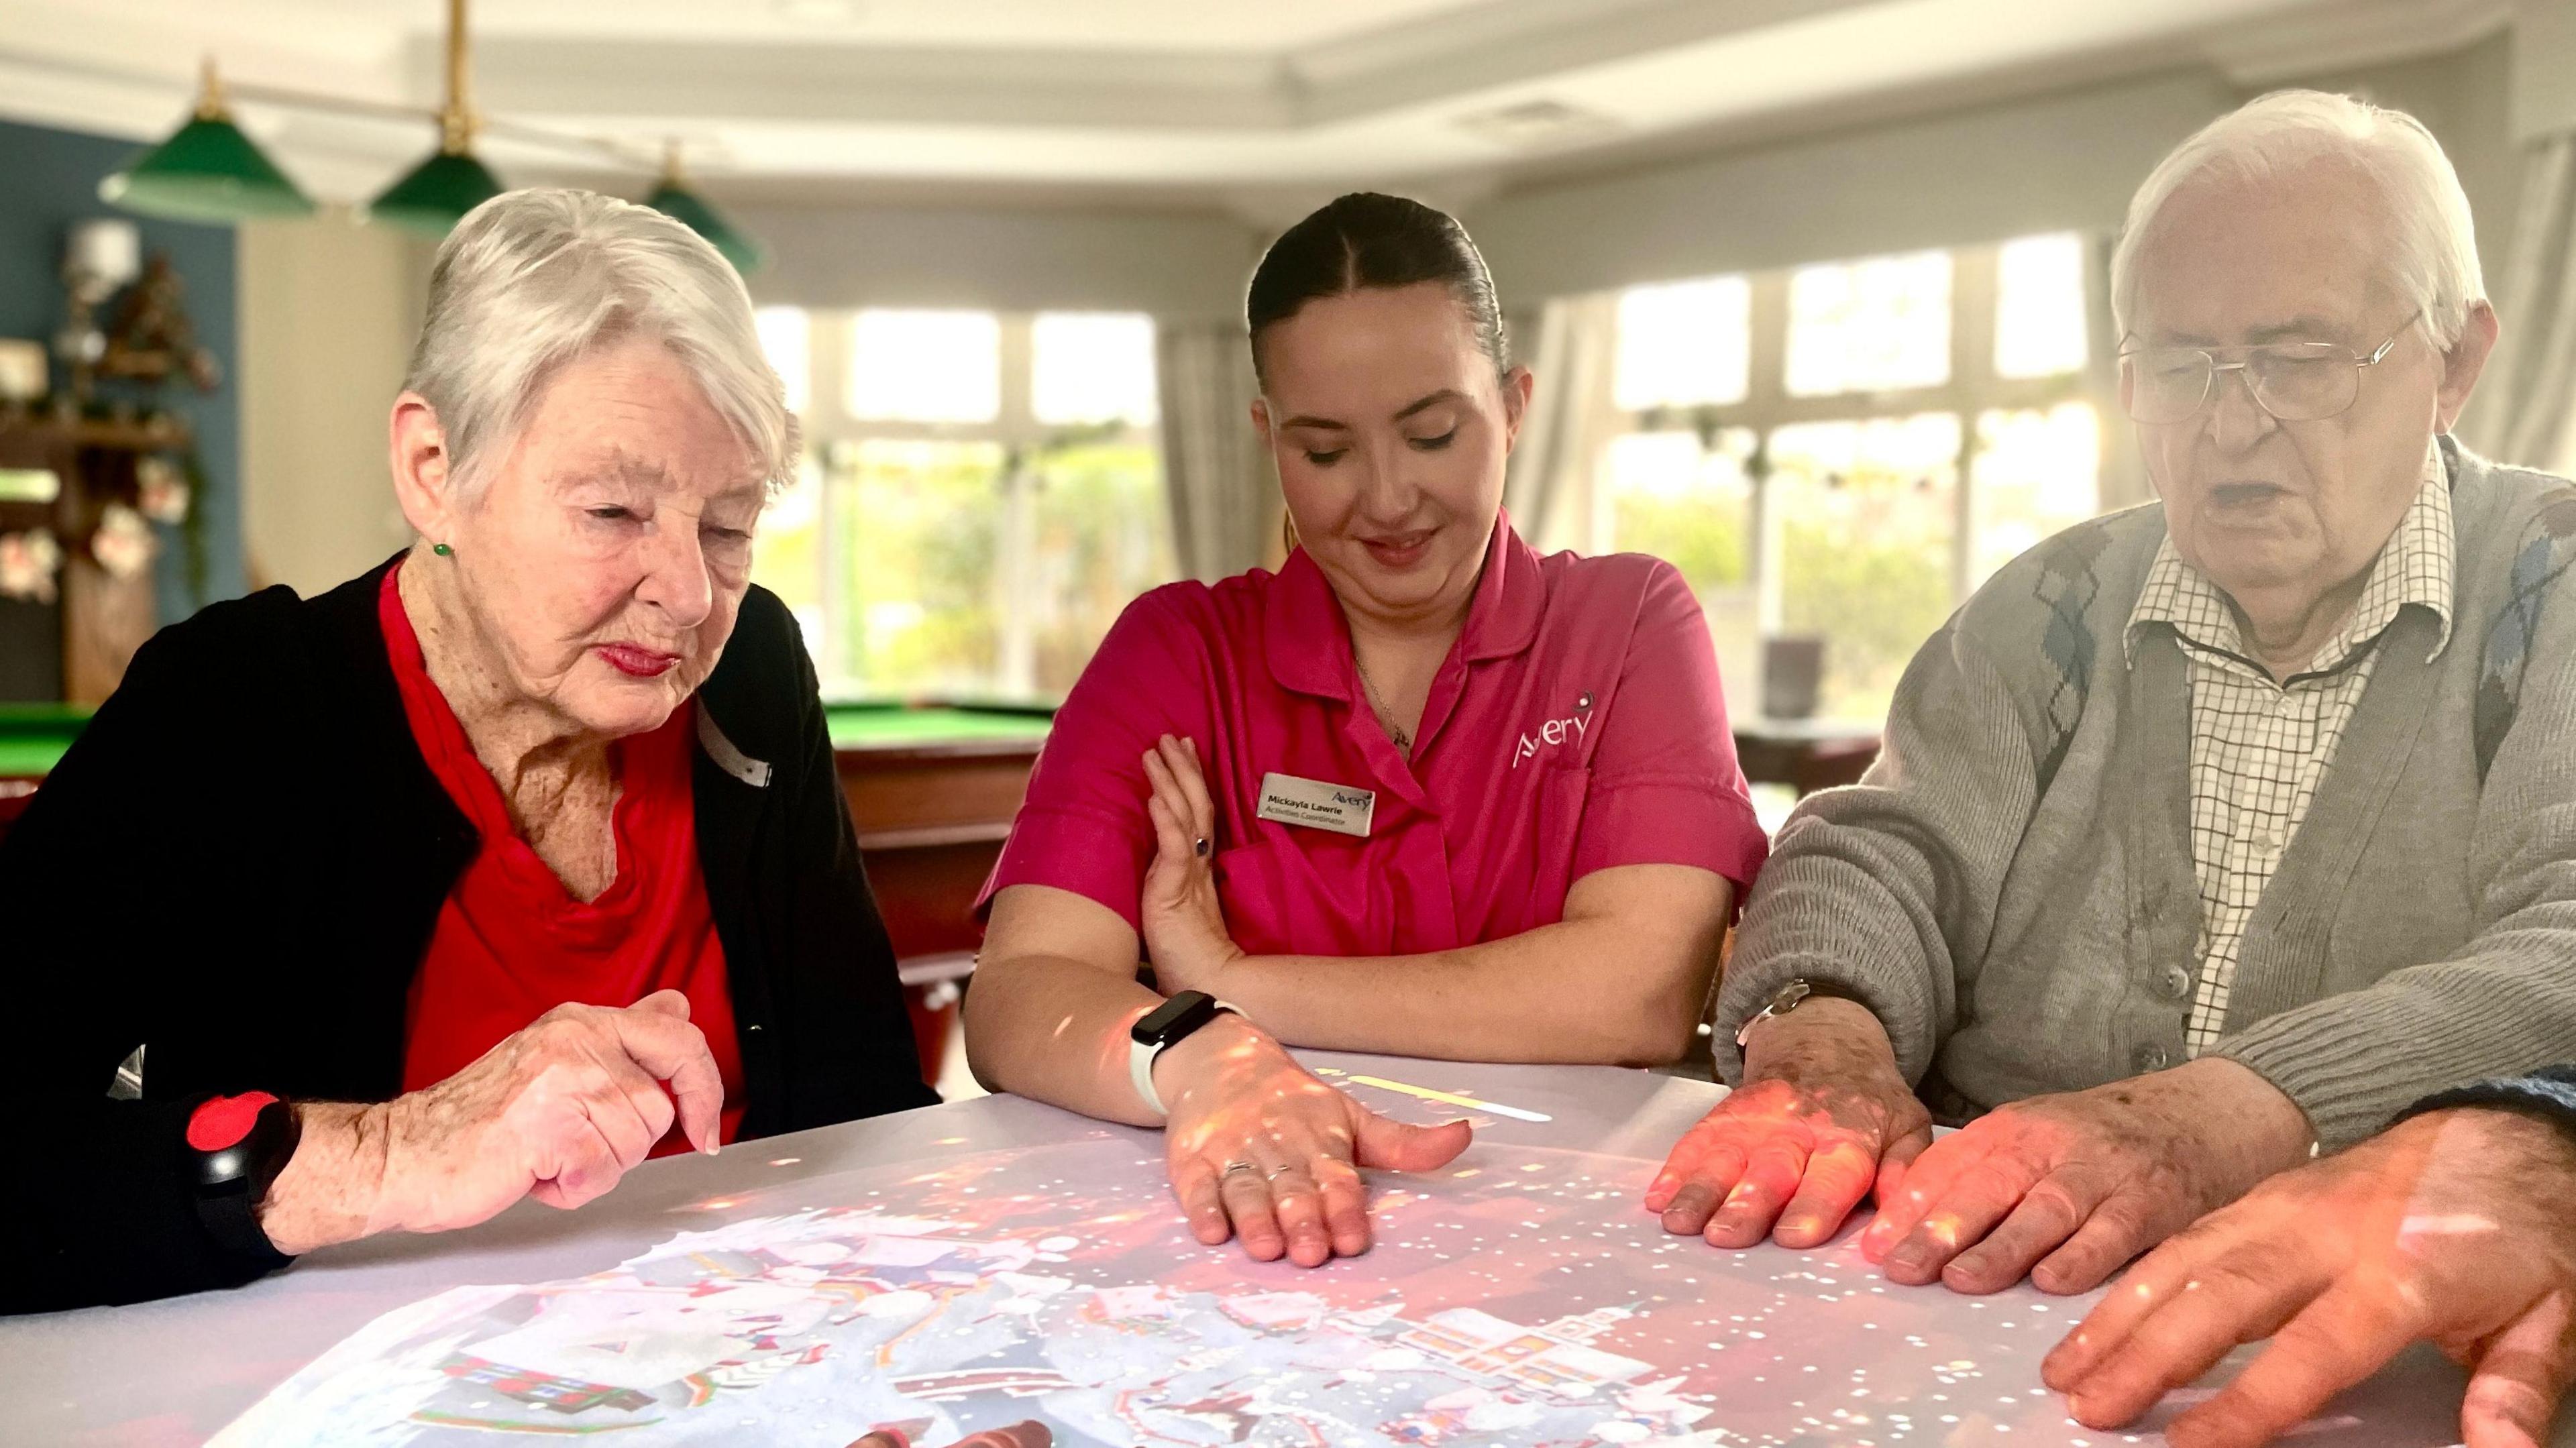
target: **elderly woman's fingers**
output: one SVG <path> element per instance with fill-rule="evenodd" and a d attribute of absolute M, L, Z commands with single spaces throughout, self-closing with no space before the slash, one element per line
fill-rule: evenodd
<path fill-rule="evenodd" d="M 606 1142 L 620 1171 L 632 1169 L 646 1159 L 670 1126 L 673 1108 L 659 1084 L 630 1069 L 622 1074 L 628 1079 L 613 1079 L 579 1097 L 579 1109 Z"/>
<path fill-rule="evenodd" d="M 679 989 L 665 988 L 651 993 L 637 1000 L 629 1009 L 668 1015 L 680 1021 L 690 1020 L 691 1009 L 688 997 Z"/>
<path fill-rule="evenodd" d="M 627 1056 L 658 1080 L 669 1083 L 685 1133 L 694 1147 L 711 1156 L 719 1150 L 724 1093 L 721 1077 L 701 1032 L 685 1020 L 672 1017 L 665 1009 L 642 1010 L 639 1006 L 606 1013 Z"/>
<path fill-rule="evenodd" d="M 547 1205 L 568 1210 L 587 1204 L 613 1189 L 624 1173 L 614 1147 L 586 1114 L 566 1117 L 541 1145 L 529 1194 Z"/>

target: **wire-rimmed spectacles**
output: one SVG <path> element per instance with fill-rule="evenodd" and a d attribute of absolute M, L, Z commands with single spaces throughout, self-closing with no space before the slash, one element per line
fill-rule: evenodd
<path fill-rule="evenodd" d="M 2216 350 L 2181 346 L 2139 347 L 2118 354 L 2131 376 L 2126 410 L 2138 423 L 2176 424 L 2196 416 L 2214 398 L 2221 373 L 2240 372 L 2256 405 L 2281 422 L 2319 420 L 2345 413 L 2358 397 L 2360 371 L 2381 362 L 2422 315 L 2420 308 L 2374 349 L 2365 354 L 2331 342 L 2279 342 Z"/>

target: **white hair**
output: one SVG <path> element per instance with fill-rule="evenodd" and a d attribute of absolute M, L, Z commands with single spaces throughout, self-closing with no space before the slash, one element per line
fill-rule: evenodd
<path fill-rule="evenodd" d="M 423 322 L 404 385 L 431 403 L 444 431 L 452 485 L 469 499 L 487 485 L 486 466 L 506 452 L 548 381 L 565 364 L 630 336 L 653 336 L 678 360 L 756 459 L 772 493 L 793 478 L 798 430 L 785 405 L 783 387 L 759 346 L 749 294 L 735 269 L 697 232 L 658 210 L 576 189 L 534 188 L 505 192 L 470 211 L 443 241 L 433 261 Z"/>
<path fill-rule="evenodd" d="M 2486 301 L 2470 206 L 2451 162 L 2428 130 L 2411 115 L 2348 96 L 2287 88 L 2264 95 L 2211 122 L 2176 147 L 2135 192 L 2111 266 L 2111 296 L 2117 332 L 2126 338 L 2136 311 L 2136 258 L 2158 214 L 2177 192 L 2196 181 L 2212 178 L 2259 185 L 2316 162 L 2341 165 L 2359 173 L 2383 198 L 2388 213 L 2365 224 L 2382 228 L 2384 278 L 2422 311 L 2421 329 L 2443 351 L 2457 343 L 2473 305 Z"/>

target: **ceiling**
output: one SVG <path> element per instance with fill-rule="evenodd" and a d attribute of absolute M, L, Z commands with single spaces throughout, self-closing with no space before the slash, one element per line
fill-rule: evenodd
<path fill-rule="evenodd" d="M 1606 165 L 1676 139 L 1715 148 L 1791 118 L 1815 127 L 1884 107 L 1892 95 L 1946 105 L 2181 64 L 2210 64 L 2243 83 L 2466 44 L 2505 22 L 2510 0 L 1278 0 L 578 0 L 486 0 L 473 16 L 476 103 L 510 120 L 634 141 L 640 166 L 666 136 L 682 139 L 699 181 L 719 197 L 818 201 L 896 187 L 1113 192 L 1257 210 L 1264 195 L 1375 181 L 1471 194 L 1532 172 Z M 443 0 L 0 0 L 0 117 L 143 138 L 162 135 L 185 111 L 200 55 L 216 55 L 230 79 L 380 102 L 437 103 Z M 241 119 L 310 190 L 334 199 L 365 196 L 428 148 L 428 125 L 242 103 Z M 614 162 L 494 134 L 484 155 L 511 179 L 598 179 L 619 174 Z"/>

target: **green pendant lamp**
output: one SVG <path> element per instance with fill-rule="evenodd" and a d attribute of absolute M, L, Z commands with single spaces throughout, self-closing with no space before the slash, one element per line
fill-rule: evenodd
<path fill-rule="evenodd" d="M 765 264 L 765 248 L 755 239 L 734 227 L 722 214 L 687 186 L 682 172 L 679 144 L 675 141 L 667 144 L 665 166 L 660 183 L 647 199 L 647 205 L 679 220 L 702 236 L 741 273 L 747 276 Z"/>
<path fill-rule="evenodd" d="M 205 61 L 201 93 L 194 116 L 167 140 L 100 182 L 101 200 L 151 217 L 219 224 L 256 218 L 309 215 L 315 204 L 239 129 L 226 108 L 212 57 Z"/>
<path fill-rule="evenodd" d="M 489 169 L 472 154 L 471 144 L 476 122 L 468 102 L 466 0 L 449 0 L 446 102 L 440 113 L 441 148 L 368 204 L 366 218 L 435 237 L 443 237 L 464 215 L 506 189 Z"/>

